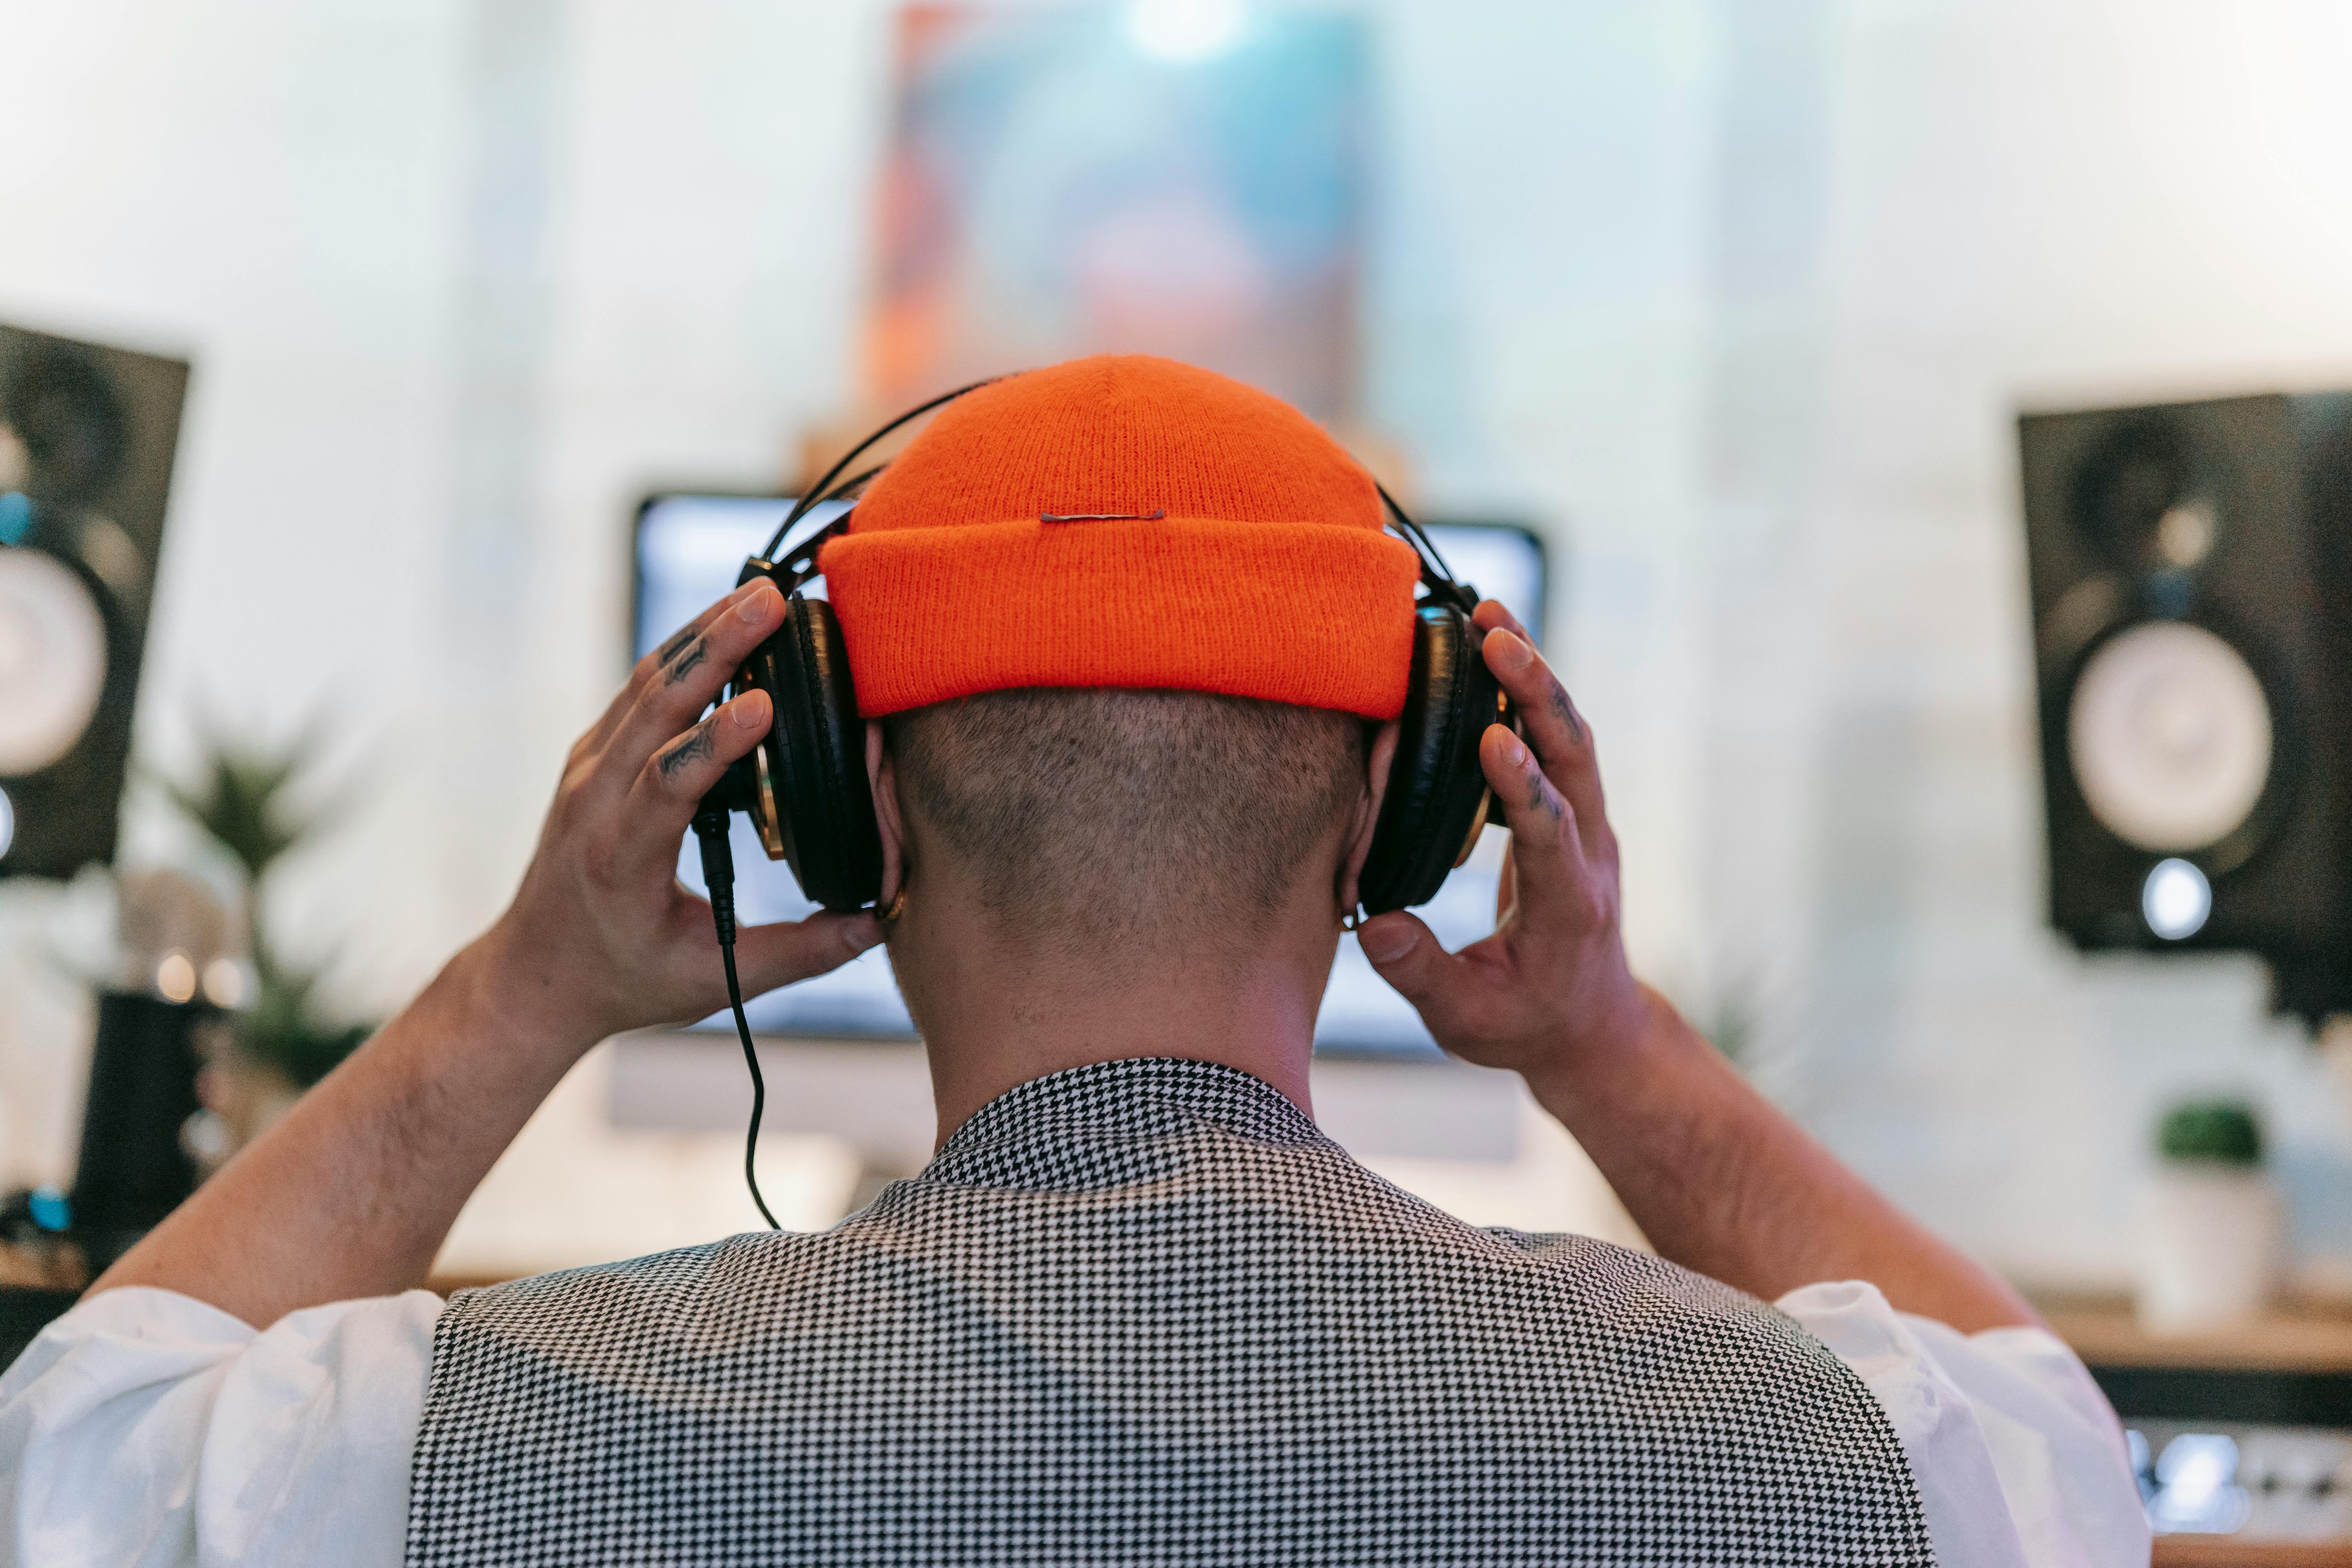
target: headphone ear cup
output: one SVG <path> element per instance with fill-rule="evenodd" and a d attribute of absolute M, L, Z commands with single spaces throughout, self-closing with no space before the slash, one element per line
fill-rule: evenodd
<path fill-rule="evenodd" d="M 830 910 L 849 911 L 873 903 L 879 892 L 883 855 L 865 759 L 865 735 L 839 621 L 828 603 L 793 595 L 783 625 L 753 653 L 743 672 L 751 683 L 769 693 L 774 715 L 770 732 L 761 742 L 761 800 L 753 812 L 770 856 L 786 860 L 806 898 Z"/>
<path fill-rule="evenodd" d="M 1488 791 L 1477 752 L 1486 726 L 1507 718 L 1497 681 L 1481 656 L 1484 632 L 1452 606 L 1424 603 L 1418 607 L 1407 695 L 1384 798 L 1360 882 L 1360 902 L 1371 915 L 1420 904 L 1433 898 L 1485 821 Z"/>

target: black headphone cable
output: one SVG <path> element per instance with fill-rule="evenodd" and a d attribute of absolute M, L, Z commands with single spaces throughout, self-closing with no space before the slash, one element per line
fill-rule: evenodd
<path fill-rule="evenodd" d="M 714 792 L 703 799 L 691 823 L 698 842 L 703 874 L 723 963 L 730 1006 L 752 1084 L 752 1103 L 745 1144 L 744 1176 L 756 1206 L 771 1229 L 782 1229 L 764 1201 L 756 1177 L 754 1160 L 764 1106 L 764 1082 L 744 1008 L 734 951 L 737 929 L 733 895 L 734 870 L 729 837 L 730 811 Z"/>

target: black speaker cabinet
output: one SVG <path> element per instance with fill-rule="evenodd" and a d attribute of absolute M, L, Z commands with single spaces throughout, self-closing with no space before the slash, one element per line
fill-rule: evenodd
<path fill-rule="evenodd" d="M 139 674 L 188 371 L 184 363 L 0 325 L 0 875 L 68 877 L 83 865 L 112 859 Z"/>
<path fill-rule="evenodd" d="M 100 1267 L 119 1255 L 194 1191 L 196 1171 L 182 1142 L 181 1129 L 200 1106 L 194 1084 L 201 1067 L 196 1034 L 213 1013 L 201 1003 L 176 1004 L 143 994 L 109 991 L 100 994 L 98 1023 L 75 1181 L 71 1196 L 74 1230 Z"/>
<path fill-rule="evenodd" d="M 2038 683 L 2051 921 L 2082 949 L 2248 949 L 2273 961 L 2281 1007 L 2313 1016 L 2352 1006 L 2352 628 L 2346 592 L 2352 500 L 2352 395 L 2251 397 L 2021 417 L 2020 431 Z"/>

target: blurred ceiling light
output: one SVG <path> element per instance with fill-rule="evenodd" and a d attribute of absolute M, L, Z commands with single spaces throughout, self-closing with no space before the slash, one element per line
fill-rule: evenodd
<path fill-rule="evenodd" d="M 235 1009 L 243 999 L 246 992 L 244 969 L 234 958 L 216 958 L 205 965 L 202 977 L 204 993 L 210 1003 L 222 1009 Z"/>
<path fill-rule="evenodd" d="M 1205 60 L 1229 49 L 1238 41 L 1244 25 L 1241 0 L 1135 0 L 1129 12 L 1127 26 L 1131 41 L 1146 55 L 1171 63 L 1189 64 Z"/>
<path fill-rule="evenodd" d="M 186 953 L 175 951 L 166 954 L 158 964 L 155 979 L 156 991 L 164 1000 L 176 1004 L 190 1002 L 194 997 L 197 988 L 197 973 L 194 963 Z"/>

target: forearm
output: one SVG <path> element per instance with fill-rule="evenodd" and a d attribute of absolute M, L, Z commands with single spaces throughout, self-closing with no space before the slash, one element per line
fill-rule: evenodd
<path fill-rule="evenodd" d="M 597 1040 L 631 1028 L 703 1016 L 726 1001 L 710 908 L 677 882 L 677 848 L 703 799 L 770 727 L 773 711 L 764 692 L 744 693 L 705 715 L 729 678 L 784 620 L 784 601 L 773 584 L 761 580 L 710 606 L 659 651 L 640 660 L 625 689 L 570 752 L 537 848 L 513 902 L 489 931 L 457 956 L 417 1000 L 106 1273 L 92 1289 L 155 1285 L 203 1300 L 261 1327 L 299 1308 L 418 1286 L 467 1198 L 555 1084 Z M 881 940 L 874 916 L 819 913 L 801 921 L 740 928 L 733 940 L 744 992 L 753 995 L 835 967 Z"/>
<path fill-rule="evenodd" d="M 494 933 L 460 952 L 409 1006 L 102 1276 L 92 1289 L 134 1285 L 158 1286 L 202 1300 L 260 1327 L 299 1308 L 418 1287 L 465 1200 L 556 1082 L 593 1041 L 572 1038 L 518 1002 L 512 976 L 502 973 Z"/>
<path fill-rule="evenodd" d="M 1995 1276 L 1903 1215 L 1750 1087 L 1661 998 L 1652 993 L 1646 1030 L 1615 1048 L 1590 1051 L 1526 1075 L 1538 1100 L 1577 1137 L 1662 1256 L 1768 1300 L 1811 1282 L 1857 1278 L 1876 1284 L 1897 1309 L 1937 1319 L 1964 1331 L 2038 1321 L 2020 1297 Z"/>

